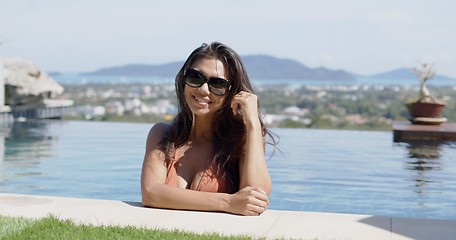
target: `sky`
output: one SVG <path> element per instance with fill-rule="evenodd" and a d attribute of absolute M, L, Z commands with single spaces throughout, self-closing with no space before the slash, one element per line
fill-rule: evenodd
<path fill-rule="evenodd" d="M 204 43 L 218 41 L 227 44 L 242 56 L 246 55 L 261 54 L 296 60 L 309 67 L 325 67 L 331 69 L 343 69 L 356 74 L 371 75 L 404 67 L 408 68 L 426 62 L 434 64 L 438 74 L 456 77 L 456 0 L 386 0 L 378 1 L 354 0 L 294 0 L 233 0 L 229 1 L 207 0 L 195 1 L 173 0 L 159 1 L 141 0 L 0 0 L 0 57 L 18 57 L 32 61 L 45 71 L 78 72 L 94 71 L 100 68 L 139 63 L 146 64 L 161 64 L 185 60 L 192 50 Z"/>

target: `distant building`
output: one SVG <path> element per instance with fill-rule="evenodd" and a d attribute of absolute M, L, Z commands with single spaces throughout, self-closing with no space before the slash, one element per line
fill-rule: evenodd
<path fill-rule="evenodd" d="M 125 111 L 125 108 L 123 104 L 119 101 L 115 101 L 113 102 L 108 102 L 106 105 L 106 112 L 112 114 L 116 114 L 114 115 L 120 116 L 124 115 Z"/>
<path fill-rule="evenodd" d="M 305 108 L 300 108 L 296 106 L 288 106 L 290 107 L 286 107 L 283 111 L 283 114 L 291 116 L 304 116 L 304 115 L 309 113 L 309 109 Z"/>

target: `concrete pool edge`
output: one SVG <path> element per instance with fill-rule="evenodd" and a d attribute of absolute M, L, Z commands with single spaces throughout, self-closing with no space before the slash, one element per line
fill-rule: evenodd
<path fill-rule="evenodd" d="M 291 211 L 268 210 L 262 216 L 248 217 L 220 213 L 168 210 L 142 207 L 140 203 L 119 201 L 30 195 L 0 193 L 0 215 L 17 217 L 38 218 L 54 215 L 61 219 L 71 219 L 78 223 L 98 225 L 108 225 L 129 226 L 164 229 L 178 229 L 196 233 L 215 232 L 227 235 L 246 235 L 254 237 L 306 239 L 432 239 L 438 240 L 451 239 L 456 235 L 456 221 L 423 219 L 399 218 L 365 215 Z"/>

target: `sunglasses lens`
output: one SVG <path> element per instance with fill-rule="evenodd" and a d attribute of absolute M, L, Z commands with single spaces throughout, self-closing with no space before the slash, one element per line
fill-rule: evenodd
<path fill-rule="evenodd" d="M 186 84 L 192 87 L 200 87 L 205 81 L 195 70 L 191 69 L 190 69 L 186 72 L 185 76 L 185 80 Z"/>
<path fill-rule="evenodd" d="M 216 95 L 224 95 L 229 87 L 229 83 L 227 80 L 219 78 L 211 78 L 209 82 L 209 85 L 210 91 Z"/>
<path fill-rule="evenodd" d="M 186 77 L 185 80 L 188 85 L 192 87 L 200 87 L 204 82 L 204 80 L 198 77 Z"/>

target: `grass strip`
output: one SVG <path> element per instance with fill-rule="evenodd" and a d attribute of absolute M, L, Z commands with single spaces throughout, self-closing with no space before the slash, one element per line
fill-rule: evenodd
<path fill-rule="evenodd" d="M 39 219 L 28 219 L 20 217 L 12 217 L 0 216 L 0 240 L 19 239 L 107 239 L 194 239 L 251 239 L 251 237 L 245 236 L 224 236 L 215 233 L 199 234 L 175 230 L 164 230 L 140 228 L 128 226 L 129 227 L 109 226 L 96 226 L 85 224 L 77 224 L 70 220 L 61 220 L 54 216 L 50 216 Z"/>

